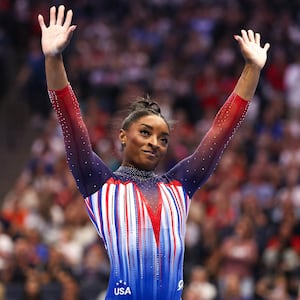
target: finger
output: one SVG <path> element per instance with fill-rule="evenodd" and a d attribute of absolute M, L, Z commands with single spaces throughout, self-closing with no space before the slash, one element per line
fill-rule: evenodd
<path fill-rule="evenodd" d="M 253 30 L 248 30 L 248 35 L 249 41 L 254 42 L 255 42 L 254 34 Z"/>
<path fill-rule="evenodd" d="M 240 42 L 242 38 L 238 35 L 234 35 L 234 39 L 239 42 Z"/>
<path fill-rule="evenodd" d="M 256 44 L 260 45 L 260 43 L 261 37 L 259 33 L 255 33 L 255 40 Z"/>
<path fill-rule="evenodd" d="M 72 10 L 68 10 L 66 16 L 65 22 L 64 22 L 63 26 L 67 28 L 70 27 L 72 20 L 73 15 L 73 11 Z"/>
<path fill-rule="evenodd" d="M 69 27 L 67 32 L 68 38 L 69 39 L 70 39 L 72 35 L 76 28 L 76 25 L 73 25 Z"/>
<path fill-rule="evenodd" d="M 49 26 L 54 25 L 55 25 L 56 21 L 56 7 L 54 6 L 53 5 L 50 9 L 50 19 Z"/>
<path fill-rule="evenodd" d="M 69 27 L 67 33 L 67 40 L 69 41 L 71 38 L 75 29 L 76 29 L 76 25 L 73 25 Z"/>
<path fill-rule="evenodd" d="M 65 8 L 65 6 L 64 5 L 60 5 L 58 9 L 58 11 L 56 23 L 58 25 L 62 25 L 63 23 Z"/>
<path fill-rule="evenodd" d="M 242 29 L 244 30 L 241 30 L 242 38 L 244 41 L 249 42 L 249 38 L 246 30 Z"/>
<path fill-rule="evenodd" d="M 38 20 L 41 30 L 43 31 L 46 27 L 43 16 L 40 14 L 38 16 Z"/>
<path fill-rule="evenodd" d="M 238 35 L 234 35 L 234 38 L 238 43 L 241 49 L 242 48 L 244 47 L 244 41 L 243 37 L 242 37 Z"/>
<path fill-rule="evenodd" d="M 269 50 L 270 46 L 269 42 L 268 44 L 267 42 L 264 46 L 264 50 L 267 51 Z"/>

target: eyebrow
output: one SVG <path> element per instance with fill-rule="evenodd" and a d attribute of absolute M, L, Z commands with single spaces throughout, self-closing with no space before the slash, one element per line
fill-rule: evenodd
<path fill-rule="evenodd" d="M 153 127 L 147 124 L 143 123 L 139 124 L 146 127 L 149 129 L 153 130 Z M 165 136 L 168 136 L 171 135 L 167 132 L 162 132 L 161 134 Z"/>

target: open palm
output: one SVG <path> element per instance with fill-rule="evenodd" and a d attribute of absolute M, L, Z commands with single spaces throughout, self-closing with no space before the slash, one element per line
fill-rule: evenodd
<path fill-rule="evenodd" d="M 245 31 L 247 30 L 241 30 L 241 36 L 237 35 L 235 37 L 239 44 L 241 49 L 241 51 L 247 63 L 251 63 L 255 65 L 261 69 L 265 64 L 267 57 L 267 52 L 271 44 L 267 43 L 262 47 L 260 43 L 261 38 L 259 33 L 255 33 L 251 30 Z"/>
<path fill-rule="evenodd" d="M 45 56 L 50 55 L 55 55 L 61 53 L 65 48 L 68 44 L 71 38 L 72 34 L 76 27 L 75 25 L 71 25 L 73 14 L 72 10 L 68 10 L 65 17 L 65 7 L 61 4 L 56 15 L 56 7 L 51 7 L 50 12 L 50 20 L 48 28 L 45 24 L 43 15 L 39 15 L 38 18 L 39 23 L 42 33 L 41 43 L 43 52 Z"/>

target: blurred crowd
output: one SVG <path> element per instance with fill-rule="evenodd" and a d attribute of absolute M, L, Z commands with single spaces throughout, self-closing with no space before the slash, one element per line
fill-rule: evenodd
<path fill-rule="evenodd" d="M 32 145 L 27 164 L 1 202 L 0 227 L 0 299 L 11 300 L 57 299 L 66 300 L 103 300 L 110 270 L 105 250 L 85 211 L 83 200 L 67 167 L 62 134 L 49 102 L 45 83 L 44 60 L 40 47 L 40 33 L 36 15 L 41 12 L 47 19 L 50 5 L 64 4 L 74 10 L 74 22 L 77 28 L 64 57 L 70 81 L 78 97 L 94 149 L 112 169 L 117 169 L 121 160 L 121 149 L 117 136 L 123 113 L 135 97 L 149 95 L 161 105 L 164 114 L 172 123 L 173 131 L 169 153 L 157 171 L 162 172 L 193 151 L 210 126 L 216 112 L 231 92 L 242 69 L 244 61 L 233 35 L 248 27 L 262 34 L 262 42 L 271 42 L 268 61 L 262 72 L 260 82 L 246 118 L 227 148 L 215 172 L 193 198 L 187 225 L 185 265 L 185 283 L 183 300 L 296 300 L 300 289 L 300 10 L 299 0 L 214 0 L 76 0 L 70 1 L 18 0 L 0 0 L 0 81 L 0 97 L 7 92 L 9 82 L 13 76 L 13 88 L 20 99 L 28 105 L 32 120 L 32 125 L 38 136 Z"/>

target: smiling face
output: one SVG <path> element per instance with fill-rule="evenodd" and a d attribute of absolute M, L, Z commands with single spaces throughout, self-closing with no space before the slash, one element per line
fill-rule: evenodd
<path fill-rule="evenodd" d="M 132 166 L 139 169 L 149 171 L 155 169 L 158 164 L 165 155 L 166 154 L 169 140 L 169 128 L 164 119 L 157 115 L 151 114 L 142 117 L 133 122 L 126 130 L 121 129 L 119 137 L 124 147 L 124 155 L 122 165 L 127 166 Z"/>

